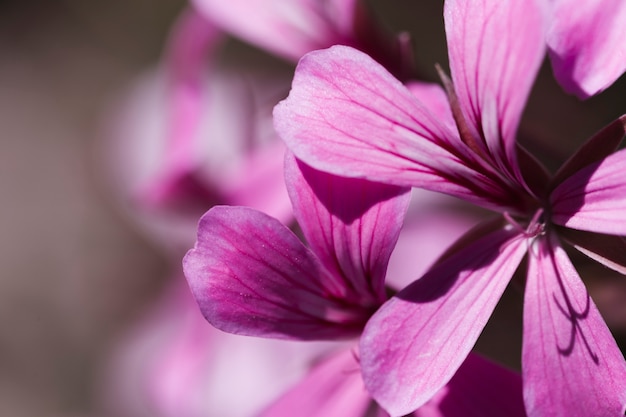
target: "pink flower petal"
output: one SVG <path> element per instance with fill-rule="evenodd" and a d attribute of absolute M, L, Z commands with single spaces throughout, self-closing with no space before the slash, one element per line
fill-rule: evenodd
<path fill-rule="evenodd" d="M 275 219 L 249 208 L 217 206 L 208 211 L 200 221 L 196 246 L 184 258 L 183 265 L 186 278 L 204 316 L 214 326 L 230 333 L 278 338 L 304 339 L 308 340 L 349 337 L 359 333 L 367 319 L 372 313 L 371 309 L 358 304 L 352 305 L 334 295 L 334 280 L 330 279 L 318 260 L 299 240 L 292 232 Z"/>
<path fill-rule="evenodd" d="M 516 180 L 523 184 L 515 156 L 515 141 L 518 124 L 529 93 L 545 53 L 544 28 L 544 12 L 538 1 L 462 0 L 447 0 L 444 7 L 444 15 L 452 79 L 459 99 L 460 105 L 474 135 L 480 137 L 479 141 L 501 170 L 510 172 Z"/>
<path fill-rule="evenodd" d="M 351 417 L 364 417 L 369 407 L 373 405 L 373 400 L 364 388 L 358 363 L 355 358 L 355 353 L 350 349 L 346 349 L 320 363 L 298 384 L 281 397 L 273 404 L 261 413 L 257 417 L 330 417 L 334 416 Z"/>
<path fill-rule="evenodd" d="M 530 251 L 524 310 L 523 369 L 525 403 L 530 416 L 566 416 L 570 417 L 605 416 L 623 416 L 626 408 L 626 363 L 610 332 L 566 254 L 554 238 L 542 238 L 535 243 Z"/>
<path fill-rule="evenodd" d="M 361 363 L 366 386 L 375 399 L 392 415 L 399 416 L 414 411 L 428 401 L 449 381 L 468 355 L 514 272 L 517 268 L 526 251 L 526 239 L 513 230 L 501 229 L 478 240 L 457 252 L 399 293 L 384 305 L 368 322 L 361 339 Z"/>
<path fill-rule="evenodd" d="M 552 208 L 552 219 L 555 223 L 576 229 L 616 235 L 626 235 L 626 181 L 623 170 L 626 165 L 626 150 L 622 150 L 611 155 L 599 162 L 586 167 L 570 177 L 555 188 L 551 196 Z"/>
<path fill-rule="evenodd" d="M 602 1 L 592 0 L 554 0 L 550 28 L 547 35 L 547 41 L 550 51 L 550 56 L 555 75 L 565 90 L 582 98 L 587 98 L 607 88 L 626 70 L 626 24 L 626 3 L 621 0 L 606 0 Z"/>
<path fill-rule="evenodd" d="M 333 0 L 329 1 L 307 0 L 194 0 L 194 5 L 210 20 L 223 29 L 253 44 L 294 61 L 298 59 L 307 52 L 337 44 L 349 44 L 354 43 L 351 38 L 356 0 Z"/>
<path fill-rule="evenodd" d="M 522 381 L 520 375 L 479 356 L 471 353 L 466 359 L 446 386 L 436 394 L 434 398 L 419 409 L 413 414 L 417 417 L 526 417 L 522 394 Z"/>
<path fill-rule="evenodd" d="M 387 299 L 385 288 L 385 274 L 391 253 L 395 247 L 410 199 L 409 189 L 375 183 L 364 180 L 339 177 L 318 171 L 297 160 L 290 154 L 286 157 L 285 174 L 289 193 L 292 200 L 296 218 L 311 249 L 336 279 L 335 296 L 349 302 L 378 307 Z"/>
<path fill-rule="evenodd" d="M 326 50 L 309 53 L 299 63 L 289 97 L 275 108 L 274 121 L 277 131 L 297 157 L 314 168 L 342 176 L 355 177 L 402 186 L 415 186 L 446 193 L 484 205 L 500 207 L 499 202 L 510 201 L 510 196 L 499 181 L 499 175 L 482 164 L 460 139 L 457 131 L 451 129 L 449 120 L 440 121 L 440 101 L 433 104 L 434 113 L 427 109 L 428 103 L 422 103 L 404 86 L 382 67 L 368 56 L 352 48 L 335 46 Z"/>

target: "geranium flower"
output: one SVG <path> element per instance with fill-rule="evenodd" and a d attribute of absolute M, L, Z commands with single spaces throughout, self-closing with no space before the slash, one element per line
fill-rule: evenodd
<path fill-rule="evenodd" d="M 359 336 L 366 322 L 388 297 L 385 282 L 386 267 L 399 234 L 410 196 L 405 188 L 334 176 L 314 170 L 288 155 L 285 169 L 288 189 L 296 218 L 308 244 L 308 248 L 287 228 L 278 221 L 261 212 L 249 208 L 220 206 L 212 208 L 201 218 L 196 246 L 186 255 L 183 263 L 185 276 L 205 318 L 216 327 L 229 333 L 296 340 L 349 340 Z M 272 406 L 263 415 L 288 415 L 294 408 L 294 396 L 301 396 L 299 415 L 320 416 L 331 410 L 361 417 L 371 407 L 376 407 L 364 388 L 352 348 L 348 347 L 331 365 L 319 367 L 292 392 Z M 472 359 L 474 365 L 458 382 L 470 379 L 478 381 L 477 389 L 488 397 L 492 388 L 485 382 L 494 378 L 502 384 L 504 397 L 510 400 L 500 403 L 473 401 L 462 394 L 457 394 L 475 407 L 477 415 L 503 415 L 524 415 L 517 376 L 481 359 Z M 449 398 L 446 390 L 441 397 Z"/>
<path fill-rule="evenodd" d="M 626 2 L 619 0 L 586 0 L 574 2 L 570 0 L 552 0 L 551 7 L 550 26 L 546 36 L 554 74 L 565 90 L 582 98 L 587 98 L 605 89 L 626 71 L 626 23 Z"/>
<path fill-rule="evenodd" d="M 516 142 L 516 131 L 529 90 L 545 53 L 545 11 L 538 2 L 528 1 L 446 1 L 444 14 L 452 81 L 443 76 L 449 99 L 448 115 L 437 110 L 442 100 L 418 98 L 370 57 L 349 47 L 336 47 L 309 54 L 300 61 L 289 97 L 275 108 L 275 127 L 296 156 L 315 168 L 336 174 L 403 186 L 416 186 L 453 195 L 501 214 L 468 234 L 432 269 L 385 304 L 370 320 L 360 341 L 361 362 L 367 389 L 394 416 L 404 415 L 420 407 L 450 380 L 473 346 L 511 278 L 525 257 L 528 261 L 524 296 L 523 378 L 526 409 L 530 416 L 556 416 L 623 415 L 626 402 L 626 364 L 611 334 L 561 245 L 566 242 L 616 271 L 626 272 L 626 245 L 620 235 L 626 235 L 626 182 L 621 172 L 626 164 L 626 151 L 614 152 L 624 135 L 626 116 L 616 121 L 588 141 L 551 179 L 543 167 Z"/>

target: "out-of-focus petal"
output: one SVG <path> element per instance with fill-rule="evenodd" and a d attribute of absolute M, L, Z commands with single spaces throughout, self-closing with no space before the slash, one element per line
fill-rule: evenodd
<path fill-rule="evenodd" d="M 539 2 L 534 0 L 509 1 L 491 0 L 447 0 L 444 7 L 444 17 L 452 78 L 462 111 L 470 126 L 471 134 L 475 135 L 479 146 L 492 155 L 494 161 L 500 169 L 513 175 L 515 179 L 523 184 L 523 180 L 517 166 L 515 142 L 517 128 L 529 93 L 545 52 L 544 21 L 545 11 Z"/>
<path fill-rule="evenodd" d="M 334 355 L 320 363 L 299 383 L 256 417 L 327 417 L 331 416 L 354 417 L 364 417 L 368 408 L 374 406 L 372 398 L 364 388 L 359 365 L 355 357 L 356 353 L 351 349 L 346 349 Z"/>
<path fill-rule="evenodd" d="M 552 219 L 555 223 L 576 229 L 601 233 L 617 235 L 626 235 L 626 180 L 623 169 L 626 165 L 626 150 L 621 150 L 599 162 L 586 167 L 573 175 L 556 187 L 551 196 L 552 210 Z"/>
<path fill-rule="evenodd" d="M 99 393 L 107 415 L 146 417 L 199 417 L 203 416 L 248 417 L 257 412 L 307 373 L 311 362 L 320 355 L 337 346 L 326 343 L 306 343 L 243 337 L 222 333 L 205 322 L 182 277 L 177 275 L 152 307 L 119 338 L 103 364 Z M 241 401 L 242 395 L 247 401 Z"/>
<path fill-rule="evenodd" d="M 626 2 L 619 0 L 583 0 L 579 1 L 565 0 L 552 0 L 552 9 L 551 23 L 547 36 L 547 41 L 554 74 L 565 90 L 576 95 L 580 98 L 587 98 L 609 87 L 626 69 L 626 24 Z"/>
<path fill-rule="evenodd" d="M 206 17 L 223 29 L 253 44 L 289 59 L 295 61 L 307 52 L 337 44 L 352 44 L 353 19 L 356 0 L 335 0 L 329 1 L 309 0 L 194 0 L 194 4 Z"/>
<path fill-rule="evenodd" d="M 269 337 L 309 340 L 348 337 L 358 334 L 375 306 L 365 307 L 358 303 L 351 305 L 343 300 L 317 258 L 300 241 L 293 233 L 278 221 L 260 212 L 244 207 L 217 206 L 208 211 L 200 221 L 196 246 L 184 258 L 183 265 L 186 278 L 203 314 L 211 324 L 220 329 L 231 333 Z"/>
<path fill-rule="evenodd" d="M 285 162 L 285 175 L 296 218 L 310 247 L 337 281 L 335 285 L 337 295 L 346 301 L 379 307 L 387 298 L 385 287 L 385 275 L 389 259 L 397 241 L 410 199 L 409 189 L 357 179 L 338 177 L 309 167 L 289 154 Z"/>
<path fill-rule="evenodd" d="M 399 416 L 414 411 L 433 397 L 451 378 L 464 361 L 477 339 L 526 251 L 526 239 L 517 232 L 508 228 L 498 230 L 465 247 L 436 266 L 381 307 L 368 323 L 361 338 L 361 363 L 366 386 L 375 399 L 392 415 Z"/>
<path fill-rule="evenodd" d="M 622 416 L 626 408 L 626 363 L 609 330 L 566 254 L 553 237 L 536 240 L 530 251 L 524 308 L 523 369 L 525 403 L 529 416 L 581 416 Z"/>
<path fill-rule="evenodd" d="M 446 386 L 435 395 L 433 399 L 416 411 L 412 416 L 422 417 L 526 417 L 523 400 L 521 375 L 496 364 L 475 354 L 470 354 L 466 359 Z"/>
<path fill-rule="evenodd" d="M 343 176 L 360 178 L 403 186 L 416 186 L 457 196 L 482 205 L 499 206 L 496 202 L 510 201 L 501 184 L 491 178 L 499 176 L 480 163 L 445 120 L 439 122 L 439 115 L 428 110 L 428 103 L 422 103 L 400 82 L 367 55 L 352 48 L 341 46 L 335 46 L 326 50 L 309 53 L 301 59 L 294 78 L 290 95 L 274 109 L 274 122 L 278 133 L 297 157 L 317 169 Z"/>

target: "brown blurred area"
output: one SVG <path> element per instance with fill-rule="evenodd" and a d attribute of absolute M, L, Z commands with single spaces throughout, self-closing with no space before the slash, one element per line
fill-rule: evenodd
<path fill-rule="evenodd" d="M 97 148 L 101 130 L 102 115 L 111 99 L 137 76 L 157 62 L 170 24 L 184 4 L 184 0 L 0 0 L 0 416 L 16 417 L 49 416 L 99 416 L 94 396 L 96 367 L 115 336 L 158 292 L 169 270 L 159 253 L 115 211 L 98 168 Z M 546 66 L 534 90 L 521 132 L 530 149 L 544 152 L 545 160 L 552 168 L 589 135 L 626 111 L 626 80 L 622 80 L 604 95 L 583 103 L 560 92 Z M 435 6 L 426 13 L 400 11 L 404 6 L 415 10 L 415 2 L 403 0 L 394 2 L 398 9 L 383 14 L 392 27 L 406 29 L 412 25 L 417 38 L 416 47 L 420 70 L 431 81 L 436 81 L 433 63 L 446 61 L 441 14 Z M 605 317 L 621 342 L 626 340 L 626 280 L 601 268 L 585 264 L 581 272 Z M 490 323 L 489 332 L 478 343 L 483 351 L 504 357 L 503 350 L 518 356 L 520 340 L 520 296 L 509 294 L 498 309 L 502 318 Z"/>
<path fill-rule="evenodd" d="M 92 399 L 95 365 L 120 327 L 141 308 L 156 291 L 167 272 L 165 262 L 114 211 L 101 180 L 95 153 L 102 113 L 109 99 L 125 87 L 138 72 L 157 62 L 169 26 L 183 4 L 182 0 L 29 0 L 5 1 L 0 2 L 0 393 L 0 415 L 10 417 L 99 415 L 93 411 Z"/>

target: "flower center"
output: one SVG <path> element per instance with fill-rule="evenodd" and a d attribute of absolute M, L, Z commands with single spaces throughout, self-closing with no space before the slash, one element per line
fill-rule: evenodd
<path fill-rule="evenodd" d="M 545 234 L 546 224 L 544 216 L 544 210 L 540 208 L 541 209 L 536 210 L 533 216 L 528 222 L 525 227 L 520 221 L 515 219 L 507 212 L 504 213 L 504 218 L 508 221 L 510 227 L 521 232 L 525 237 L 530 238 L 534 238 L 539 236 Z"/>

